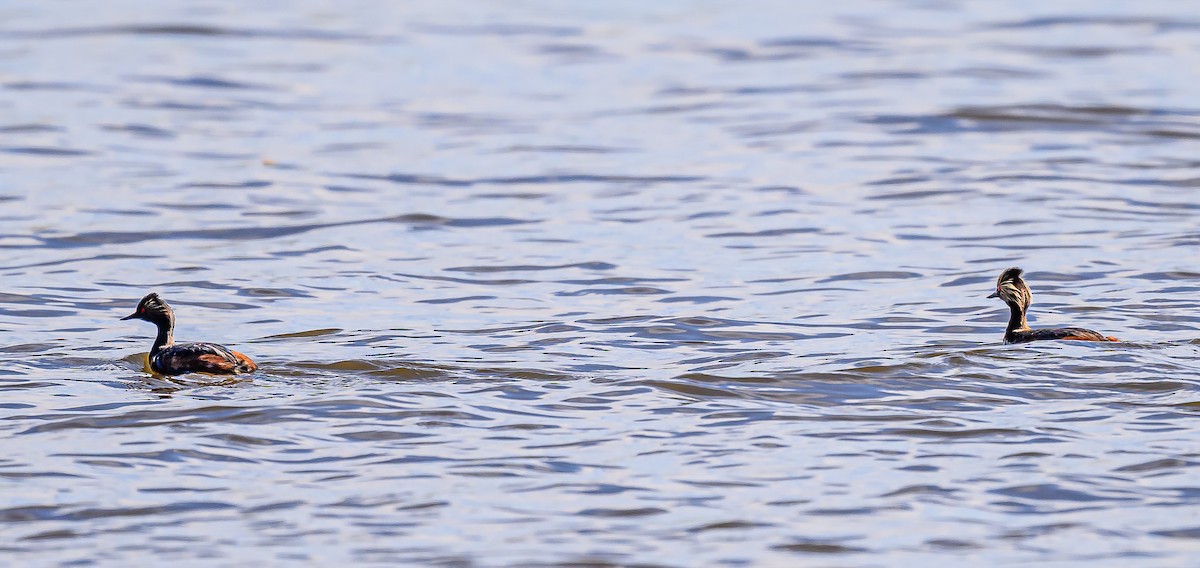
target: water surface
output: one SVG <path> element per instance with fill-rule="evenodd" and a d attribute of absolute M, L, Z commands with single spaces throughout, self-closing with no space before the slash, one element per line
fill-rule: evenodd
<path fill-rule="evenodd" d="M 208 2 L 69 4 L 28 2 L 0 7 L 0 272 L 0 344 L 3 554 L 22 565 L 261 564 L 770 566 L 993 565 L 1189 566 L 1200 547 L 1198 302 L 1197 150 L 1200 23 L 1171 2 L 757 2 L 342 2 Z M 119 321 L 147 291 L 159 291 L 177 310 L 180 339 L 219 340 L 256 358 L 262 370 L 249 379 L 155 378 L 141 368 L 153 333 L 148 323 Z M 1126 342 L 1002 345 L 1004 306 L 986 297 L 1001 269 L 1022 265 L 1034 292 L 1033 324 L 1093 327 Z"/>

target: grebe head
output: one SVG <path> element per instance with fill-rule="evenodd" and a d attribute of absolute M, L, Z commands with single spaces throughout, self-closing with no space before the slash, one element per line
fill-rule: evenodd
<path fill-rule="evenodd" d="M 154 323 L 173 323 L 173 309 L 167 304 L 155 293 L 150 293 L 141 300 L 136 308 L 135 312 L 121 319 L 123 320 L 136 319 L 140 319 Z"/>
<path fill-rule="evenodd" d="M 1027 310 L 1031 303 L 1031 294 L 1030 290 L 1022 278 L 1023 270 L 1015 266 L 1004 271 L 998 278 L 995 292 L 987 297 L 992 298 L 999 298 L 1007 304 L 1019 306 L 1022 310 Z"/>

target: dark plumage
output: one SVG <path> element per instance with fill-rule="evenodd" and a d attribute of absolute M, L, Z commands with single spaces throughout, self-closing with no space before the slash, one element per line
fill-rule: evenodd
<path fill-rule="evenodd" d="M 213 343 L 197 343 L 175 344 L 173 337 L 173 331 L 175 322 L 173 310 L 155 293 L 150 293 L 140 301 L 135 312 L 121 320 L 140 319 L 156 324 L 158 333 L 149 355 L 150 366 L 153 371 L 166 375 L 175 375 L 194 372 L 217 374 L 233 374 L 254 372 L 257 366 L 250 358 L 243 354 Z"/>
<path fill-rule="evenodd" d="M 1076 327 L 1044 329 L 1032 329 L 1027 325 L 1026 314 L 1032 302 L 1031 291 L 1022 278 L 1023 270 L 1014 266 L 1004 271 L 998 278 L 995 291 L 989 298 L 999 298 L 1007 304 L 1010 309 L 1010 319 L 1007 326 L 1004 338 L 1005 343 L 1020 343 L 1043 340 L 1119 341 L 1117 338 L 1103 335 L 1095 331 Z"/>

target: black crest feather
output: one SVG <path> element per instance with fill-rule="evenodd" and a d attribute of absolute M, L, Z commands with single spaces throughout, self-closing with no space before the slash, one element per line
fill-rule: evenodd
<path fill-rule="evenodd" d="M 140 306 L 147 307 L 152 307 L 162 305 L 165 303 L 160 297 L 157 293 L 152 292 L 146 295 L 139 303 Z"/>
<path fill-rule="evenodd" d="M 1011 267 L 1003 272 L 997 280 L 997 284 L 1011 280 L 1015 281 L 1020 280 L 1023 274 L 1023 269 L 1016 267 Z"/>

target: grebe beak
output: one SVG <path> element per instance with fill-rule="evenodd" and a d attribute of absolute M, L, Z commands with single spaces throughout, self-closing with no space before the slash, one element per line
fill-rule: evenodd
<path fill-rule="evenodd" d="M 999 292 L 997 291 L 998 292 L 994 292 L 988 296 L 986 297 L 989 298 L 998 298 L 999 296 Z"/>
<path fill-rule="evenodd" d="M 127 320 L 134 319 L 139 317 L 139 314 L 135 312 L 135 313 L 129 315 L 119 319 L 123 320 Z"/>

